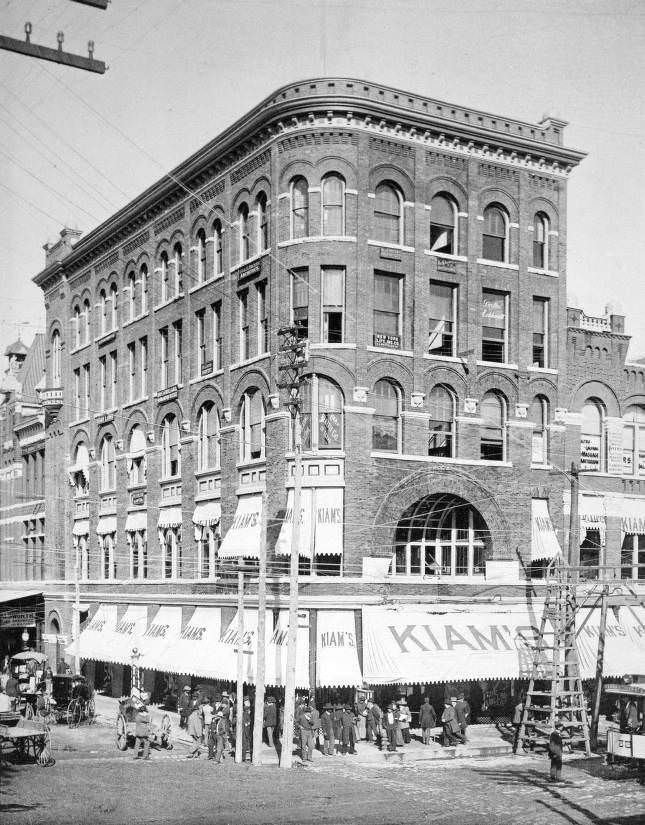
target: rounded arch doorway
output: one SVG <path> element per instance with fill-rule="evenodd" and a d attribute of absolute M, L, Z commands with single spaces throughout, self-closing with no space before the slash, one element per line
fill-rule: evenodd
<path fill-rule="evenodd" d="M 396 527 L 392 569 L 395 576 L 416 576 L 426 578 L 456 577 L 463 578 L 483 575 L 485 571 L 485 561 L 491 550 L 491 536 L 485 521 L 477 509 L 460 497 L 450 494 L 439 494 L 423 497 L 404 512 Z"/>

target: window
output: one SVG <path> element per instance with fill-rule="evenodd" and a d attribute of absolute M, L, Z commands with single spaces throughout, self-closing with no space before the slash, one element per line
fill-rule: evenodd
<path fill-rule="evenodd" d="M 132 401 L 135 399 L 137 390 L 136 385 L 136 346 L 134 341 L 127 344 L 128 360 L 128 373 L 129 377 L 128 384 L 128 401 Z"/>
<path fill-rule="evenodd" d="M 118 326 L 118 303 L 117 299 L 118 295 L 117 285 L 113 283 L 110 288 L 111 316 L 111 330 L 116 330 Z"/>
<path fill-rule="evenodd" d="M 223 235 L 221 222 L 217 220 L 213 224 L 214 260 L 214 276 L 221 275 L 223 271 Z"/>
<path fill-rule="evenodd" d="M 375 411 L 373 416 L 372 431 L 372 449 L 378 451 L 399 452 L 401 442 L 400 393 L 398 389 L 391 381 L 382 379 L 376 382 L 373 392 L 373 404 Z"/>
<path fill-rule="evenodd" d="M 86 581 L 89 579 L 89 558 L 88 535 L 83 535 L 78 537 L 79 558 L 80 568 L 80 579 Z"/>
<path fill-rule="evenodd" d="M 549 268 L 549 220 L 546 214 L 539 212 L 534 216 L 533 233 L 533 267 L 548 270 Z"/>
<path fill-rule="evenodd" d="M 52 363 L 51 372 L 52 388 L 60 388 L 62 383 L 61 360 L 62 350 L 61 337 L 59 331 L 54 331 L 51 341 Z"/>
<path fill-rule="evenodd" d="M 531 459 L 533 464 L 546 464 L 548 459 L 548 445 L 547 430 L 549 406 L 547 398 L 541 396 L 536 396 L 531 405 L 529 415 L 529 419 L 533 422 L 532 445 L 532 452 Z"/>
<path fill-rule="evenodd" d="M 80 347 L 82 342 L 82 334 L 81 313 L 80 308 L 77 304 L 74 308 L 73 322 L 73 326 L 74 348 Z"/>
<path fill-rule="evenodd" d="M 175 272 L 174 287 L 174 295 L 177 296 L 183 292 L 183 251 L 181 243 L 176 243 L 173 249 L 173 260 Z"/>
<path fill-rule="evenodd" d="M 244 393 L 240 408 L 240 434 L 241 438 L 240 451 L 240 458 L 241 462 L 264 458 L 265 452 L 265 439 L 264 424 L 265 410 L 263 398 L 259 390 L 251 389 Z"/>
<path fill-rule="evenodd" d="M 91 338 L 91 307 L 89 297 L 84 300 L 81 320 L 84 328 L 83 331 L 83 342 L 86 344 L 90 342 Z"/>
<path fill-rule="evenodd" d="M 322 342 L 331 344 L 343 342 L 344 289 L 344 267 L 322 267 L 322 299 L 323 303 L 322 330 Z"/>
<path fill-rule="evenodd" d="M 534 297 L 532 306 L 533 316 L 532 363 L 534 367 L 545 368 L 549 366 L 549 352 L 548 348 L 549 338 L 549 300 L 547 299 Z"/>
<path fill-rule="evenodd" d="M 263 192 L 258 195 L 256 204 L 257 208 L 258 233 L 257 246 L 258 252 L 265 252 L 269 247 L 269 228 L 267 204 L 267 195 Z"/>
<path fill-rule="evenodd" d="M 212 526 L 203 526 L 200 530 L 195 532 L 198 552 L 198 578 L 214 578 L 216 574 L 216 560 L 220 536 Z"/>
<path fill-rule="evenodd" d="M 198 282 L 203 283 L 207 278 L 206 253 L 206 237 L 204 229 L 200 229 L 197 234 L 196 238 L 197 242 L 196 255 L 197 253 L 197 266 Z"/>
<path fill-rule="evenodd" d="M 100 468 L 101 490 L 112 490 L 116 488 L 116 466 L 114 440 L 111 435 L 106 435 L 101 442 L 100 457 Z"/>
<path fill-rule="evenodd" d="M 110 372 L 110 388 L 109 399 L 110 409 L 115 409 L 117 406 L 118 395 L 117 397 L 117 383 L 118 379 L 117 362 L 117 351 L 112 351 L 109 356 Z"/>
<path fill-rule="evenodd" d="M 74 378 L 74 418 L 78 421 L 81 416 L 81 398 L 82 394 L 81 375 L 81 368 L 75 368 L 73 372 Z"/>
<path fill-rule="evenodd" d="M 249 206 L 244 202 L 239 208 L 238 213 L 239 237 L 240 241 L 239 256 L 240 262 L 247 260 L 250 256 L 249 212 Z"/>
<path fill-rule="evenodd" d="M 99 305 L 101 316 L 101 326 L 100 330 L 101 334 L 105 334 L 108 330 L 108 310 L 107 306 L 108 302 L 106 293 L 105 289 L 101 289 L 99 296 Z"/>
<path fill-rule="evenodd" d="M 239 360 L 243 361 L 249 358 L 249 333 L 248 310 L 248 289 L 238 293 L 239 332 Z"/>
<path fill-rule="evenodd" d="M 148 386 L 148 349 L 147 336 L 140 339 L 140 357 L 141 361 L 140 382 L 140 390 L 139 394 L 140 398 L 144 398 L 147 396 Z"/>
<path fill-rule="evenodd" d="M 128 285 L 128 289 L 129 299 L 128 303 L 129 307 L 129 321 L 133 320 L 136 316 L 136 276 L 134 270 L 127 275 Z"/>
<path fill-rule="evenodd" d="M 435 281 L 430 281 L 430 306 L 428 352 L 433 355 L 447 357 L 456 356 L 455 336 L 456 328 L 457 287 L 451 284 L 442 283 Z"/>
<path fill-rule="evenodd" d="M 169 358 L 168 335 L 168 328 L 166 327 L 159 330 L 160 344 L 160 389 L 166 389 L 169 385 Z"/>
<path fill-rule="evenodd" d="M 196 336 L 197 358 L 197 376 L 206 374 L 210 371 L 208 363 L 208 357 L 206 341 L 205 314 L 205 309 L 201 309 L 195 313 L 196 323 Z"/>
<path fill-rule="evenodd" d="M 164 250 L 160 257 L 161 292 L 161 300 L 163 304 L 170 299 L 169 267 L 168 255 Z"/>
<path fill-rule="evenodd" d="M 641 534 L 626 534 L 623 540 L 621 552 L 621 579 L 645 580 L 645 535 Z"/>
<path fill-rule="evenodd" d="M 331 449 L 340 450 L 343 446 L 343 397 L 339 388 L 329 380 L 315 375 L 303 383 L 301 391 L 302 399 L 302 446 L 304 450 L 327 450 Z"/>
<path fill-rule="evenodd" d="M 182 321 L 177 321 L 173 323 L 174 353 L 174 374 L 175 384 L 181 384 L 182 380 L 182 368 L 183 346 L 182 325 Z"/>
<path fill-rule="evenodd" d="M 487 260 L 499 262 L 507 262 L 508 258 L 508 217 L 505 211 L 499 205 L 491 205 L 484 210 L 484 227 L 483 236 L 482 257 Z"/>
<path fill-rule="evenodd" d="M 429 423 L 428 440 L 428 455 L 433 457 L 444 458 L 454 457 L 455 451 L 455 424 L 456 402 L 454 394 L 451 390 L 441 385 L 436 385 L 431 391 L 428 398 Z"/>
<path fill-rule="evenodd" d="M 107 409 L 108 385 L 108 373 L 107 356 L 99 356 L 100 386 L 100 411 L 104 411 Z"/>
<path fill-rule="evenodd" d="M 373 342 L 374 346 L 398 349 L 401 347 L 401 315 L 400 311 L 402 284 L 402 280 L 400 276 L 381 273 L 375 273 L 374 282 L 374 325 Z"/>
<path fill-rule="evenodd" d="M 213 346 L 213 369 L 218 370 L 222 369 L 223 346 L 221 317 L 222 305 L 220 300 L 212 305 L 212 324 Z"/>
<path fill-rule="evenodd" d="M 374 214 L 375 223 L 374 230 L 374 240 L 397 245 L 403 244 L 403 222 L 402 218 L 403 208 L 403 198 L 399 190 L 392 183 L 381 183 L 376 188 Z"/>
<path fill-rule="evenodd" d="M 90 393 L 91 389 L 90 380 L 90 363 L 83 365 L 83 397 L 82 412 L 85 417 L 89 417 L 90 409 Z"/>
<path fill-rule="evenodd" d="M 163 556 L 162 563 L 162 577 L 168 579 L 181 577 L 182 571 L 181 527 L 173 527 L 160 530 L 160 542 Z"/>
<path fill-rule="evenodd" d="M 431 201 L 430 222 L 430 251 L 440 254 L 456 254 L 457 248 L 457 207 L 455 202 L 446 195 L 440 194 L 434 196 Z"/>
<path fill-rule="evenodd" d="M 308 316 L 309 294 L 308 269 L 292 270 L 291 292 L 292 308 L 292 320 L 297 332 L 298 339 L 309 339 L 309 333 Z"/>
<path fill-rule="evenodd" d="M 219 469 L 220 463 L 219 414 L 213 403 L 206 403 L 200 410 L 198 416 L 198 459 L 197 464 L 199 472 L 207 470 Z"/>
<path fill-rule="evenodd" d="M 86 496 L 89 492 L 89 453 L 86 443 L 81 441 L 76 447 L 74 454 L 74 462 L 70 473 L 72 482 L 75 489 L 75 496 Z"/>
<path fill-rule="evenodd" d="M 581 454 L 580 471 L 603 471 L 605 466 L 604 424 L 605 412 L 603 405 L 597 399 L 588 399 L 582 409 L 582 417 L 580 450 Z"/>
<path fill-rule="evenodd" d="M 171 414 L 165 417 L 162 423 L 162 475 L 163 479 L 175 477 L 181 474 L 181 460 L 180 449 L 179 428 L 177 420 L 175 416 Z"/>
<path fill-rule="evenodd" d="M 508 359 L 508 294 L 484 290 L 482 294 L 482 360 L 487 362 L 506 363 Z"/>
<path fill-rule="evenodd" d="M 267 353 L 269 349 L 268 332 L 268 319 L 266 297 L 266 282 L 261 282 L 256 285 L 257 297 L 257 346 L 258 354 Z"/>
<path fill-rule="evenodd" d="M 146 444 L 144 432 L 140 425 L 134 425 L 130 433 L 128 448 L 128 482 L 130 486 L 135 486 L 144 484 L 146 480 Z"/>
<path fill-rule="evenodd" d="M 331 173 L 324 177 L 322 183 L 322 235 L 327 236 L 345 236 L 345 212 L 344 208 L 345 196 L 345 181 L 338 173 Z"/>
<path fill-rule="evenodd" d="M 482 423 L 481 427 L 480 458 L 484 460 L 495 461 L 504 461 L 506 453 L 505 433 L 506 421 L 506 404 L 503 398 L 495 393 L 489 392 L 484 395 L 480 408 Z"/>
<path fill-rule="evenodd" d="M 147 530 L 138 530 L 136 531 L 128 531 L 126 534 L 129 548 L 130 562 L 130 579 L 146 579 L 148 575 L 147 540 Z"/>
<path fill-rule="evenodd" d="M 103 579 L 112 579 L 116 578 L 115 537 L 115 533 L 111 533 L 99 536 L 99 542 L 101 553 L 101 571 Z"/>
<path fill-rule="evenodd" d="M 148 287 L 149 283 L 147 266 L 143 264 L 140 269 L 140 277 L 141 285 L 140 283 L 141 299 L 141 314 L 146 313 L 148 308 Z"/>
<path fill-rule="evenodd" d="M 291 238 L 295 239 L 309 236 L 309 200 L 308 183 L 304 177 L 298 177 L 292 181 L 291 188 Z"/>
<path fill-rule="evenodd" d="M 645 408 L 636 405 L 628 407 L 623 417 L 623 474 L 645 476 Z M 641 576 L 645 577 L 645 570 Z"/>

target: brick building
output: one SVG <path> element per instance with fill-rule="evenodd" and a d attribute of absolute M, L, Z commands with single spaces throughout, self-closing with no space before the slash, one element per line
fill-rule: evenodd
<path fill-rule="evenodd" d="M 564 146 L 564 122 L 552 118 L 533 125 L 355 80 L 321 79 L 286 85 L 83 239 L 65 229 L 35 281 L 43 290 L 47 312 L 47 387 L 41 395 L 48 412 L 46 513 L 52 572 L 61 582 L 47 589 L 47 620 L 69 637 L 73 629 L 71 581 L 77 568 L 87 622 L 82 658 L 114 662 L 109 674 L 118 693 L 134 666 L 143 667 L 154 690 L 172 690 L 171 672 L 231 679 L 226 667 L 200 668 L 182 660 L 181 637 L 196 639 L 207 626 L 220 646 L 236 609 L 228 582 L 240 555 L 250 563 L 258 557 L 263 499 L 266 503 L 271 631 L 283 628 L 293 488 L 289 417 L 278 393 L 277 329 L 292 322 L 311 344 L 303 404 L 304 465 L 300 585 L 304 644 L 317 651 L 299 682 L 324 687 L 360 683 L 362 611 L 391 603 L 524 601 L 526 574 L 564 541 L 567 479 L 552 469 L 565 467 L 576 445 L 567 441 L 567 409 L 578 410 L 567 365 L 566 244 L 567 177 L 584 155 Z M 324 650 L 339 634 L 352 641 L 344 683 Z M 168 627 L 181 640 L 146 660 L 145 634 Z M 255 584 L 249 583 L 248 603 L 252 609 Z"/>

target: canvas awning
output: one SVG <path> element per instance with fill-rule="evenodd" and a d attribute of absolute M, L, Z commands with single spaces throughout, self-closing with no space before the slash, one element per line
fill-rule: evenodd
<path fill-rule="evenodd" d="M 125 529 L 126 532 L 141 531 L 147 529 L 147 511 L 136 511 L 128 513 L 126 518 Z"/>
<path fill-rule="evenodd" d="M 584 542 L 588 530 L 599 530 L 601 546 L 605 544 L 606 525 L 605 502 L 603 496 L 580 495 L 579 500 L 580 542 Z"/>
<path fill-rule="evenodd" d="M 197 502 L 192 518 L 194 526 L 195 539 L 200 540 L 204 535 L 205 528 L 214 527 L 220 523 L 221 517 L 221 504 L 219 500 Z"/>
<path fill-rule="evenodd" d="M 362 557 L 362 578 L 382 579 L 386 577 L 389 573 L 392 562 L 391 556 L 386 557 Z"/>
<path fill-rule="evenodd" d="M 117 527 L 117 520 L 116 515 L 110 515 L 106 516 L 100 516 L 97 523 L 96 532 L 99 535 L 104 535 L 116 533 Z"/>
<path fill-rule="evenodd" d="M 158 520 L 158 528 L 162 529 L 164 528 L 181 526 L 183 520 L 181 506 L 175 506 L 171 507 L 160 508 Z"/>
<path fill-rule="evenodd" d="M 620 502 L 621 528 L 622 535 L 630 534 L 632 535 L 636 534 L 641 535 L 645 534 L 645 499 L 633 499 L 623 498 Z"/>
<path fill-rule="evenodd" d="M 89 534 L 89 519 L 77 519 L 74 523 L 72 531 L 72 536 L 81 536 Z"/>
<path fill-rule="evenodd" d="M 0 603 L 3 603 L 16 600 L 36 597 L 42 595 L 42 590 L 0 590 Z"/>
<path fill-rule="evenodd" d="M 139 649 L 142 654 L 138 666 L 149 669 L 161 669 L 158 665 L 163 662 L 166 649 L 178 639 L 181 631 L 182 613 L 182 608 L 178 606 L 162 605 L 146 629 L 142 636 Z"/>
<path fill-rule="evenodd" d="M 221 608 L 197 607 L 187 624 L 171 642 L 156 657 L 155 669 L 163 672 L 185 674 L 214 679 L 220 678 L 216 667 L 220 648 L 221 616 Z"/>
<path fill-rule="evenodd" d="M 562 552 L 548 510 L 548 503 L 546 499 L 532 499 L 532 531 L 531 552 L 530 556 L 531 562 L 552 559 Z"/>
<path fill-rule="evenodd" d="M 303 488 L 301 492 L 301 508 L 299 543 L 299 555 L 310 558 L 314 555 L 328 554 L 343 556 L 343 488 L 320 487 L 322 488 Z M 290 555 L 293 525 L 294 493 L 290 488 L 287 495 L 287 507 L 275 550 L 276 555 Z"/>
<path fill-rule="evenodd" d="M 79 653 L 82 658 L 103 661 L 108 661 L 108 641 L 116 627 L 117 617 L 117 605 L 100 604 L 96 612 L 88 624 L 81 633 L 79 643 Z M 76 655 L 76 644 L 74 640 L 66 649 L 66 654 L 72 656 Z"/>
<path fill-rule="evenodd" d="M 317 614 L 316 629 L 317 636 L 316 653 L 316 687 L 359 687 L 364 683 L 359 664 L 356 641 L 355 615 L 353 610 L 319 610 Z"/>
<path fill-rule="evenodd" d="M 622 677 L 624 674 L 638 672 L 638 666 L 645 661 L 645 608 L 638 606 L 622 606 L 618 608 L 610 608 L 607 612 L 604 656 L 603 663 L 603 676 L 615 676 Z M 600 608 L 589 610 L 581 607 L 576 617 L 577 641 L 581 677 L 585 679 L 595 678 L 596 674 L 597 653 L 600 625 Z"/>
<path fill-rule="evenodd" d="M 239 496 L 236 513 L 231 526 L 226 534 L 218 552 L 219 558 L 259 558 L 260 540 L 262 513 L 262 494 L 257 494 Z"/>
<path fill-rule="evenodd" d="M 77 473 L 81 473 L 83 476 L 86 483 L 89 483 L 89 469 L 87 464 L 78 463 L 73 465 L 68 466 L 67 471 L 70 485 L 75 486 L 75 477 Z"/>

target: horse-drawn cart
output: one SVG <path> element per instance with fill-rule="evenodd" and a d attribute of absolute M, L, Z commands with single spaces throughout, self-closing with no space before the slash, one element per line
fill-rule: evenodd
<path fill-rule="evenodd" d="M 130 746 L 134 746 L 136 723 L 136 715 L 141 705 L 137 697 L 131 697 L 119 702 L 119 710 L 116 721 L 116 743 L 119 750 L 124 751 Z M 150 731 L 149 738 L 151 746 L 172 750 L 173 746 L 172 737 L 172 725 L 169 715 L 164 713 L 157 724 L 153 721 L 150 725 Z"/>

